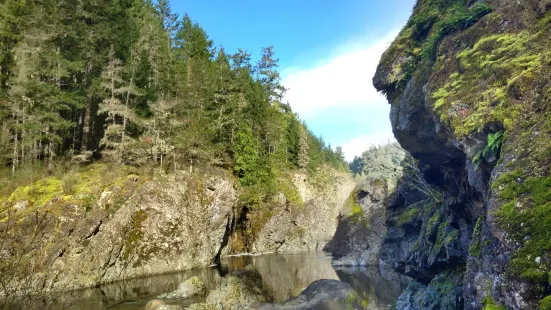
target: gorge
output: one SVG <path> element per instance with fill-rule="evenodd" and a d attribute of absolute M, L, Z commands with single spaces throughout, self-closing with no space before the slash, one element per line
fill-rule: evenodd
<path fill-rule="evenodd" d="M 47 36 L 41 26 L 58 27 L 57 21 L 47 20 L 44 11 L 70 16 L 73 8 L 50 1 L 32 6 L 6 0 L 0 4 L 10 23 L 1 23 L 4 48 L 12 55 L 1 59 L 2 148 L 5 152 L 0 211 L 0 305 L 6 309 L 59 308 L 77 309 L 89 301 L 89 308 L 136 309 L 422 309 L 551 309 L 551 0 L 418 0 L 406 25 L 383 54 L 371 83 L 389 100 L 392 130 L 398 143 L 375 148 L 373 156 L 365 156 L 359 176 L 352 176 L 340 148 L 334 149 L 315 136 L 284 101 L 272 48 L 264 49 L 259 64 L 250 64 L 250 55 L 241 50 L 232 56 L 215 49 L 203 30 L 186 15 L 178 29 L 165 26 L 175 19 L 158 4 L 111 4 L 105 13 L 117 17 L 108 22 L 91 13 L 101 12 L 93 3 L 79 9 L 88 33 L 105 31 L 105 39 L 82 40 L 78 54 L 68 45 L 83 35 L 68 31 Z M 174 300 L 158 297 L 188 285 L 195 275 L 205 287 L 192 297 Z M 121 43 L 110 28 L 122 31 L 127 27 L 140 30 Z M 98 59 L 86 53 L 86 46 L 96 46 Z M 65 19 L 67 28 L 75 27 L 81 19 Z M 40 48 L 44 53 L 35 56 L 32 49 Z"/>

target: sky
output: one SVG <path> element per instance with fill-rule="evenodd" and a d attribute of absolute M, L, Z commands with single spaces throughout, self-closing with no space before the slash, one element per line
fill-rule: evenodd
<path fill-rule="evenodd" d="M 289 89 L 284 99 L 290 103 L 293 109 L 315 134 L 320 136 L 333 147 L 342 146 L 347 160 L 359 155 L 371 145 L 385 143 L 393 139 L 389 118 L 390 107 L 383 96 L 374 89 L 371 81 L 381 55 L 405 24 L 412 10 L 415 0 L 331 0 L 236 0 L 232 1 L 214 0 L 171 0 L 173 10 L 182 16 L 186 13 L 204 29 L 217 46 L 223 46 L 228 53 L 233 53 L 241 48 L 253 53 L 253 60 L 258 58 L 262 47 L 273 46 L 279 62 L 283 85 Z"/>

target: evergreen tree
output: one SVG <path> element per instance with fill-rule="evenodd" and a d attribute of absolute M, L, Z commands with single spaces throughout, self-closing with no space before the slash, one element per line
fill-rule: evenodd
<path fill-rule="evenodd" d="M 260 81 L 263 85 L 267 94 L 271 100 L 277 100 L 281 101 L 286 91 L 284 87 L 280 84 L 281 78 L 279 73 L 277 70 L 279 59 L 274 59 L 274 55 L 273 46 L 268 46 L 270 47 L 262 48 L 261 59 L 257 65 L 255 73 L 258 75 Z"/>
<path fill-rule="evenodd" d="M 310 160 L 309 155 L 308 138 L 308 134 L 307 130 L 303 124 L 300 128 L 299 145 L 298 144 L 299 149 L 298 158 L 298 167 L 302 169 L 306 169 L 308 166 Z"/>
<path fill-rule="evenodd" d="M 295 167 L 299 167 L 299 160 L 301 132 L 301 125 L 299 121 L 292 115 L 288 120 L 286 135 L 287 141 L 287 160 L 291 165 Z"/>
<path fill-rule="evenodd" d="M 105 149 L 104 156 L 113 158 L 115 161 L 122 162 L 124 149 L 132 140 L 127 133 L 128 122 L 133 121 L 137 121 L 135 115 L 128 105 L 130 95 L 136 94 L 132 79 L 127 83 L 123 78 L 123 67 L 120 61 L 115 58 L 114 50 L 112 49 L 109 55 L 109 62 L 102 76 L 102 86 L 106 92 L 105 98 L 100 106 L 99 113 L 103 113 L 107 114 L 107 124 L 103 138 L 101 142 Z"/>
<path fill-rule="evenodd" d="M 51 168 L 54 160 L 90 160 L 99 159 L 137 165 L 151 163 L 180 169 L 200 165 L 216 165 L 232 169 L 246 187 L 255 187 L 261 196 L 272 192 L 274 175 L 280 175 L 291 169 L 304 169 L 313 174 L 328 166 L 344 170 L 343 158 L 310 132 L 288 105 L 280 102 L 285 92 L 272 47 L 262 49 L 259 62 L 252 66 L 250 52 L 240 49 L 234 54 L 228 54 L 222 47 L 215 51 L 213 43 L 204 30 L 187 15 L 180 19 L 171 11 L 169 0 L 90 1 L 48 0 L 39 1 L 1 0 L 0 5 L 0 146 L 3 156 L 3 164 L 14 171 L 30 162 L 47 162 Z"/>
<path fill-rule="evenodd" d="M 239 178 L 242 185 L 248 186 L 255 185 L 259 182 L 258 170 L 260 159 L 259 159 L 257 146 L 250 127 L 246 124 L 242 124 L 236 135 L 235 149 L 234 156 L 235 160 L 234 171 Z"/>
<path fill-rule="evenodd" d="M 349 165 L 349 168 L 351 172 L 355 175 L 357 175 L 362 174 L 363 168 L 363 161 L 361 157 L 355 156 L 353 160 Z"/>

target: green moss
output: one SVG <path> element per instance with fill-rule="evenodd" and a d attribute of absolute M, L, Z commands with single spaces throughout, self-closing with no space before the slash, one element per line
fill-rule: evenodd
<path fill-rule="evenodd" d="M 363 215 L 364 212 L 360 205 L 356 203 L 356 204 L 353 205 L 351 209 L 351 215 L 354 216 L 358 216 Z"/>
<path fill-rule="evenodd" d="M 551 249 L 551 176 L 543 177 L 529 177 L 518 169 L 500 177 L 492 186 L 499 194 L 499 196 L 505 203 L 495 214 L 499 224 L 507 230 L 515 240 L 520 240 L 521 248 L 515 253 L 511 262 L 511 270 L 518 275 L 527 280 L 538 283 L 548 283 L 548 273 L 551 269 L 550 263 L 541 257 Z"/>
<path fill-rule="evenodd" d="M 545 299 L 540 300 L 539 305 L 539 310 L 551 310 L 551 295 L 544 298 Z"/>
<path fill-rule="evenodd" d="M 459 233 L 457 229 L 451 227 L 447 221 L 441 223 L 438 228 L 436 239 L 433 246 L 433 251 L 437 253 L 441 251 L 442 249 L 452 247 L 453 243 L 456 242 L 459 236 Z"/>
<path fill-rule="evenodd" d="M 432 230 L 440 221 L 441 212 L 439 211 L 437 212 L 435 212 L 432 217 L 431 217 L 427 223 L 426 230 L 427 232 L 432 231 Z"/>
<path fill-rule="evenodd" d="M 482 222 L 483 218 L 479 217 L 474 228 L 472 237 L 469 250 L 469 254 L 474 257 L 479 258 L 481 257 L 482 253 L 481 234 L 482 226 Z"/>
<path fill-rule="evenodd" d="M 138 210 L 133 216 L 130 225 L 126 240 L 123 257 L 126 261 L 137 245 L 143 237 L 144 233 L 142 230 L 142 224 L 148 217 L 146 212 L 142 210 Z"/>
<path fill-rule="evenodd" d="M 347 308 L 353 310 L 358 308 L 355 307 L 360 306 L 364 309 L 368 309 L 369 305 L 369 300 L 365 299 L 364 299 L 357 294 L 355 293 L 351 293 L 347 296 L 346 300 Z"/>
<path fill-rule="evenodd" d="M 434 101 L 433 107 L 435 112 L 443 122 L 453 128 L 457 136 L 461 137 L 482 129 L 489 123 L 500 123 L 508 130 L 514 127 L 515 121 L 521 114 L 521 106 L 515 103 L 522 94 L 531 90 L 530 86 L 537 77 L 536 71 L 541 67 L 542 59 L 551 54 L 539 43 L 547 35 L 545 30 L 531 32 L 509 33 L 492 35 L 479 39 L 472 48 L 466 49 L 457 55 L 462 73 L 454 72 L 445 79 L 441 86 L 432 92 L 431 97 Z"/>
<path fill-rule="evenodd" d="M 353 216 L 363 215 L 363 210 L 359 204 L 358 199 L 358 194 L 361 189 L 358 185 L 349 195 L 347 199 L 344 204 L 344 209 L 349 211 L 352 217 Z"/>
<path fill-rule="evenodd" d="M 400 215 L 398 222 L 398 226 L 401 226 L 405 224 L 410 223 L 417 219 L 421 213 L 421 209 L 416 207 L 417 206 L 412 206 Z"/>
<path fill-rule="evenodd" d="M 489 294 L 484 300 L 483 302 L 484 304 L 484 310 L 507 310 L 507 308 L 505 306 L 497 305 L 493 299 Z"/>
<path fill-rule="evenodd" d="M 403 30 L 382 57 L 381 63 L 389 73 L 389 82 L 399 89 L 403 88 L 418 67 L 420 63 L 432 62 L 436 57 L 436 49 L 441 40 L 448 34 L 470 27 L 483 17 L 492 11 L 491 7 L 482 3 L 476 3 L 472 6 L 467 6 L 463 0 L 455 0 L 449 1 L 435 0 L 418 2 L 414 9 L 414 13 Z M 404 61 L 395 62 L 397 59 L 404 59 Z"/>
<path fill-rule="evenodd" d="M 295 205 L 299 205 L 300 206 L 304 205 L 304 201 L 303 201 L 301 196 L 298 191 L 297 187 L 293 183 L 290 176 L 285 175 L 280 177 L 276 180 L 277 191 L 282 192 L 285 196 L 288 201 Z"/>
<path fill-rule="evenodd" d="M 9 202 L 25 201 L 29 201 L 29 203 L 36 207 L 40 207 L 51 201 L 54 198 L 62 195 L 62 181 L 54 177 L 50 177 L 45 179 L 35 182 L 27 186 L 20 187 L 13 192 L 9 198 Z"/>

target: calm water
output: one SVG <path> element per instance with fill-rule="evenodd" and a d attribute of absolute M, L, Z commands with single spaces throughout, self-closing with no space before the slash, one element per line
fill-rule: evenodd
<path fill-rule="evenodd" d="M 277 303 L 297 295 L 314 281 L 321 279 L 337 279 L 348 283 L 353 287 L 365 298 L 369 300 L 369 310 L 389 309 L 403 290 L 407 285 L 407 278 L 387 270 L 376 268 L 340 268 L 331 266 L 331 257 L 326 253 L 290 254 L 273 254 L 258 256 L 245 256 L 226 258 L 222 260 L 221 266 L 190 271 L 130 280 L 100 286 L 96 288 L 77 291 L 63 297 L 64 302 L 53 307 L 54 309 L 87 310 L 105 309 L 122 310 L 143 310 L 147 302 L 159 294 L 175 290 L 179 283 L 193 276 L 200 277 L 209 290 L 215 288 L 221 278 L 230 272 L 241 269 L 248 265 L 254 265 L 262 276 L 265 288 L 274 298 Z M 198 300 L 187 300 L 184 307 Z"/>

